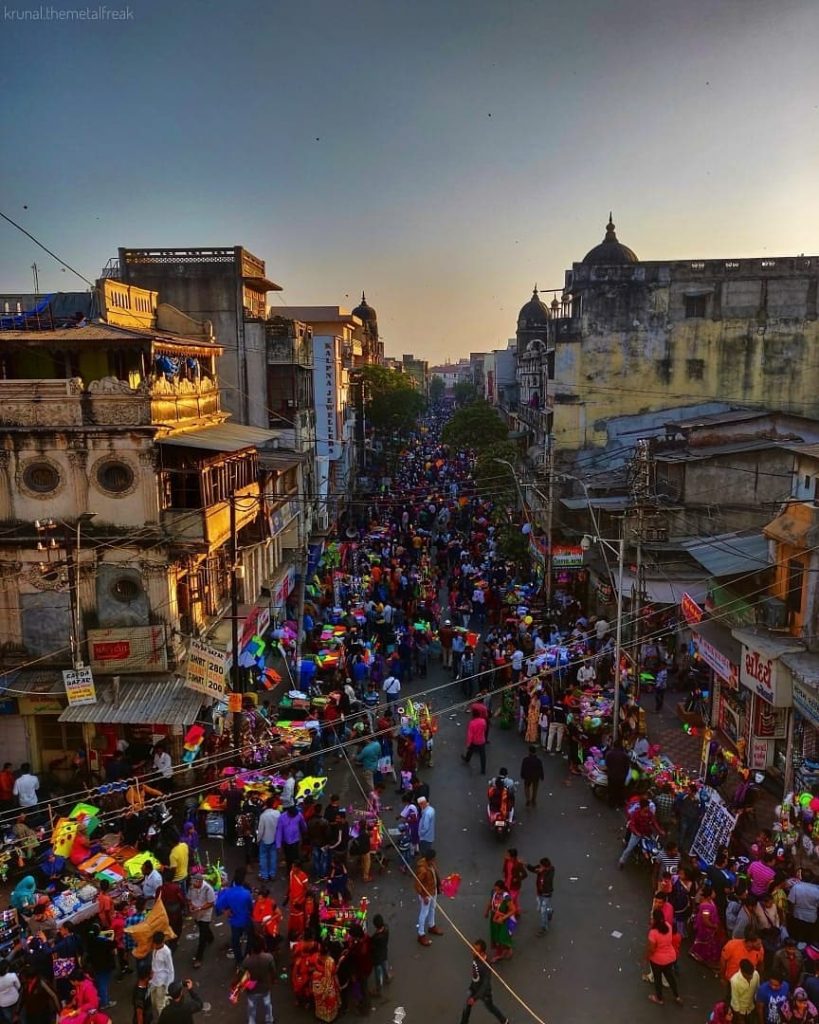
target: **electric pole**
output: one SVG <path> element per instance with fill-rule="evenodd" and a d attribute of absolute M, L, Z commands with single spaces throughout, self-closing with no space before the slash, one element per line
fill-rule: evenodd
<path fill-rule="evenodd" d="M 633 465 L 634 476 L 633 487 L 637 518 L 635 533 L 636 543 L 636 565 L 632 612 L 634 624 L 634 660 L 639 673 L 639 648 L 641 637 L 641 610 L 645 593 L 645 573 L 642 547 L 644 532 L 646 506 L 650 498 L 651 478 L 651 452 L 649 439 L 640 439 L 637 443 L 637 448 Z"/>
<path fill-rule="evenodd" d="M 545 458 L 547 477 L 547 539 L 548 545 L 546 563 L 546 602 L 547 610 L 551 607 L 553 556 L 552 552 L 553 540 L 553 516 L 554 494 L 554 438 L 548 433 L 545 438 Z"/>
<path fill-rule="evenodd" d="M 239 694 L 239 701 L 242 701 L 242 685 L 241 672 L 239 664 L 238 579 L 239 567 L 237 563 L 238 554 L 236 505 L 237 497 L 235 490 L 230 496 L 229 510 L 230 514 L 230 533 L 231 547 L 230 551 L 231 569 L 230 577 L 231 585 L 231 648 L 232 658 L 231 677 L 233 694 Z M 242 715 L 241 710 L 233 712 L 233 734 L 234 746 L 238 752 L 240 746 Z"/>

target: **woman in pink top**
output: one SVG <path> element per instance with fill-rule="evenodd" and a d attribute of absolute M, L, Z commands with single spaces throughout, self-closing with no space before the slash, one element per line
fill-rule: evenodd
<path fill-rule="evenodd" d="M 665 919 L 662 909 L 655 909 L 652 914 L 652 926 L 648 934 L 647 958 L 650 965 L 655 989 L 655 993 L 649 996 L 649 1000 L 659 1005 L 663 1003 L 662 979 L 665 977 L 677 1003 L 682 1005 L 682 1000 L 679 994 L 673 966 L 677 958 L 677 946 L 674 941 L 674 932 Z"/>

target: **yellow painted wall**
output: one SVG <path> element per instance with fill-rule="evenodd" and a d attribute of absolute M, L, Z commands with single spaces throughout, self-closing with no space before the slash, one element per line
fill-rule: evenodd
<path fill-rule="evenodd" d="M 556 378 L 551 391 L 578 394 L 579 404 L 555 403 L 554 431 L 558 445 L 569 448 L 606 444 L 605 422 L 610 418 L 711 401 L 754 403 L 800 415 L 819 416 L 819 399 L 815 354 L 819 349 L 819 320 L 769 320 L 761 324 L 746 319 L 714 320 L 704 318 L 679 321 L 667 328 L 639 327 L 629 331 L 594 333 L 593 326 L 584 319 L 581 342 L 557 343 Z"/>

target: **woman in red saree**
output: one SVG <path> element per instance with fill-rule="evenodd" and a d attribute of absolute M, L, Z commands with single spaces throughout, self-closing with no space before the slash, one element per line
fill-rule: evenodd
<path fill-rule="evenodd" d="M 290 968 L 291 984 L 297 1004 L 301 1006 L 308 1005 L 313 997 L 313 978 L 316 971 L 320 966 L 322 959 L 321 947 L 317 941 L 298 941 L 292 945 L 290 953 Z"/>
<path fill-rule="evenodd" d="M 308 892 L 309 878 L 299 860 L 291 867 L 287 900 L 289 908 L 288 929 L 288 936 L 291 941 L 303 937 L 307 924 L 306 905 Z"/>
<path fill-rule="evenodd" d="M 335 962 L 332 956 L 325 952 L 320 955 L 318 964 L 313 976 L 312 988 L 316 1018 L 326 1024 L 331 1024 L 337 1017 L 340 1009 L 341 997 Z"/>

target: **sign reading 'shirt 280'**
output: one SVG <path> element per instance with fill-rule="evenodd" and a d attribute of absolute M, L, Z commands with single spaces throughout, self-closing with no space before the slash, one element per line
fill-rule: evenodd
<path fill-rule="evenodd" d="M 227 652 L 207 645 L 199 640 L 193 639 L 189 645 L 187 665 L 186 686 L 191 689 L 218 698 L 223 698 L 228 688 L 228 677 L 232 662 L 232 658 Z"/>

